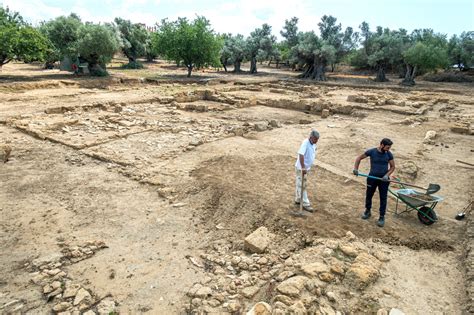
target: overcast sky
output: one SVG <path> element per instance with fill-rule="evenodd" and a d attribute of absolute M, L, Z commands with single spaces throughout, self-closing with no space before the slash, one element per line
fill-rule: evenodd
<path fill-rule="evenodd" d="M 34 24 L 73 12 L 79 15 L 83 21 L 102 22 L 110 22 L 116 17 L 120 17 L 151 26 L 165 18 L 173 20 L 179 17 L 193 18 L 197 15 L 202 15 L 210 20 L 213 28 L 216 32 L 248 35 L 254 29 L 266 22 L 272 26 L 274 34 L 280 38 L 279 32 L 284 24 L 285 20 L 295 16 L 299 18 L 299 29 L 303 31 L 318 30 L 317 24 L 323 15 L 334 15 L 344 28 L 350 26 L 356 30 L 362 21 L 367 21 L 373 31 L 377 25 L 393 29 L 404 28 L 410 31 L 416 28 L 430 28 L 449 35 L 459 34 L 463 31 L 474 31 L 474 0 L 357 0 L 196 0 L 96 0 L 0 0 L 0 4 L 20 13 L 25 19 Z"/>

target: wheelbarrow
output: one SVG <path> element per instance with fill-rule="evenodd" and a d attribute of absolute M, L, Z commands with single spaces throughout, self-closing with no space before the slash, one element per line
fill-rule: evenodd
<path fill-rule="evenodd" d="M 402 189 L 395 190 L 389 189 L 389 192 L 396 197 L 396 206 L 395 213 L 397 215 L 415 210 L 417 211 L 418 218 L 420 222 L 426 225 L 431 225 L 437 221 L 437 216 L 434 210 L 437 204 L 445 198 L 432 194 L 430 195 L 411 189 L 402 188 Z M 399 212 L 398 207 L 399 200 L 405 205 L 405 209 Z"/>
<path fill-rule="evenodd" d="M 395 214 L 399 215 L 406 212 L 417 211 L 419 221 L 426 225 L 431 225 L 437 221 L 437 216 L 434 210 L 437 204 L 445 198 L 432 194 L 440 190 L 440 186 L 436 184 L 430 184 L 428 188 L 425 188 L 402 182 L 396 178 L 389 181 L 399 185 L 398 186 L 402 189 L 389 189 L 389 191 L 396 199 L 396 205 Z M 412 189 L 407 189 L 405 185 L 422 189 L 427 191 L 423 193 Z M 398 212 L 398 207 L 399 199 L 405 206 L 405 210 Z M 381 178 L 376 177 L 365 174 L 359 173 L 359 176 L 382 180 Z"/>

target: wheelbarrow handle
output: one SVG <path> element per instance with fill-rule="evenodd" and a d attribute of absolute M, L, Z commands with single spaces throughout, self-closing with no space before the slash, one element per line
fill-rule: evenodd
<path fill-rule="evenodd" d="M 426 188 L 419 186 L 414 185 L 412 184 L 406 183 L 399 181 L 391 180 L 386 181 L 389 182 L 403 185 L 417 188 L 421 189 L 426 190 Z M 382 178 L 373 176 L 366 174 L 362 173 L 358 173 L 358 176 L 360 176 L 374 179 L 383 180 Z"/>

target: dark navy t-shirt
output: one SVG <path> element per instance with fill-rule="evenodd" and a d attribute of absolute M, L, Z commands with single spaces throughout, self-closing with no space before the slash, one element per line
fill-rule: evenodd
<path fill-rule="evenodd" d="M 393 160 L 393 156 L 391 152 L 379 152 L 376 147 L 368 150 L 365 153 L 366 156 L 370 157 L 370 164 L 371 166 L 369 175 L 379 177 L 383 177 L 388 171 L 388 167 L 390 159 L 391 160 Z"/>

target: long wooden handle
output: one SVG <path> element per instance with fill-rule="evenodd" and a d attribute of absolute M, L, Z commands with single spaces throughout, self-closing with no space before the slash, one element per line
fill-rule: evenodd
<path fill-rule="evenodd" d="M 455 160 L 458 162 L 466 165 L 473 166 L 474 168 L 474 164 L 473 164 L 459 160 Z"/>
<path fill-rule="evenodd" d="M 300 213 L 303 209 L 303 203 L 304 189 L 304 185 L 305 175 L 302 169 L 301 174 L 301 184 L 300 191 Z"/>
<path fill-rule="evenodd" d="M 419 186 L 411 184 L 398 181 L 392 180 L 390 180 L 386 182 L 389 182 L 403 185 L 417 188 L 425 190 L 427 190 L 426 188 Z M 358 173 L 359 176 L 361 176 L 374 179 L 383 180 L 382 178 L 377 177 L 361 173 Z"/>

